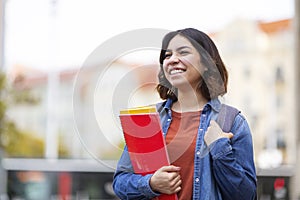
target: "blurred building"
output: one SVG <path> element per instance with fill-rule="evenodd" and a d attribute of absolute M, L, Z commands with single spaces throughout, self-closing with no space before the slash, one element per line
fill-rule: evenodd
<path fill-rule="evenodd" d="M 276 162 L 282 158 L 282 162 L 286 164 L 290 164 L 295 162 L 295 125 L 296 122 L 293 116 L 294 94 L 295 83 L 294 76 L 294 40 L 293 21 L 289 19 L 271 22 L 259 22 L 242 19 L 237 19 L 218 32 L 211 35 L 215 40 L 226 65 L 229 71 L 229 92 L 224 98 L 225 102 L 238 106 L 249 121 L 253 134 L 254 145 L 255 149 L 256 161 L 259 162 L 259 156 L 262 156 L 264 167 L 269 167 L 266 165 L 279 165 Z M 270 156 L 265 156 L 261 155 L 268 152 Z M 279 150 L 276 154 L 275 149 Z"/>
<path fill-rule="evenodd" d="M 9 75 L 13 88 L 16 92 L 25 92 L 38 102 L 26 102 L 12 103 L 9 107 L 8 116 L 16 122 L 18 127 L 28 132 L 47 139 L 46 135 L 49 130 L 68 150 L 71 158 L 79 158 L 94 157 L 100 159 L 112 159 L 118 157 L 123 147 L 123 138 L 119 122 L 118 114 L 120 109 L 154 103 L 158 101 L 158 96 L 155 90 L 158 65 L 154 64 L 142 65 L 120 61 L 116 61 L 108 66 L 101 62 L 92 66 L 82 66 L 82 68 L 63 71 L 46 73 L 20 66 L 16 66 L 10 71 Z"/>
<path fill-rule="evenodd" d="M 274 22 L 260 22 L 242 19 L 237 19 L 218 32 L 211 34 L 229 71 L 229 92 L 221 99 L 225 102 L 239 107 L 248 120 L 253 133 L 256 161 L 265 149 L 279 149 L 283 160 L 283 164 L 290 164 L 295 162 L 292 152 L 295 150 L 295 122 L 291 114 L 294 97 L 293 91 L 295 87 L 294 82 L 294 39 L 293 24 L 291 18 Z M 122 135 L 119 124 L 118 117 L 118 109 L 134 106 L 145 105 L 159 101 L 155 89 L 158 64 L 140 65 L 118 61 L 109 66 L 98 64 L 76 70 L 56 72 L 58 79 L 55 102 L 51 106 L 54 110 L 58 134 L 71 152 L 71 157 L 84 157 L 92 155 L 101 158 L 111 157 L 122 145 Z M 10 107 L 9 114 L 23 129 L 29 129 L 38 134 L 45 135 L 47 124 L 47 97 L 48 83 L 47 74 L 40 73 L 20 73 L 14 73 L 14 87 L 22 90 L 29 89 L 40 99 L 40 103 L 35 105 L 16 105 Z"/>
<path fill-rule="evenodd" d="M 21 66 L 14 66 L 9 75 L 12 82 L 13 89 L 17 92 L 25 92 L 38 102 L 33 103 L 27 102 L 17 102 L 9 105 L 8 116 L 15 121 L 19 128 L 33 134 L 46 139 L 48 110 L 48 74 L 44 72 L 33 70 L 29 68 Z M 63 142 L 71 152 L 77 154 L 77 152 L 73 152 L 72 145 L 76 140 L 73 139 L 74 131 L 74 125 L 72 117 L 72 87 L 77 70 L 72 71 L 66 71 L 57 73 L 59 84 L 58 82 L 59 87 L 56 92 L 57 100 L 52 107 L 52 112 L 55 111 L 56 119 L 59 124 L 56 135 L 65 141 Z M 80 147 L 79 149 L 76 151 L 80 151 Z"/>

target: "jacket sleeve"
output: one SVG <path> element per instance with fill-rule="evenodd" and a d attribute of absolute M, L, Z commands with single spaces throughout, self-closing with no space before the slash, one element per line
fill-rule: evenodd
<path fill-rule="evenodd" d="M 159 195 L 158 193 L 153 192 L 149 184 L 150 179 L 152 175 L 153 174 L 149 174 L 144 176 L 136 174 L 134 174 L 129 156 L 126 146 L 119 161 L 113 178 L 113 188 L 115 193 L 119 198 L 123 200 L 130 199 L 139 200 L 150 199 L 155 197 Z"/>
<path fill-rule="evenodd" d="M 253 157 L 253 146 L 251 132 L 246 120 L 240 113 L 236 118 L 231 131 L 234 135 L 232 139 L 223 138 L 218 140 L 214 143 L 209 146 L 211 157 L 212 157 L 213 173 L 220 189 L 223 197 L 223 199 L 238 200 L 242 199 L 245 200 L 251 200 L 255 199 L 256 195 L 256 174 L 254 162 Z"/>

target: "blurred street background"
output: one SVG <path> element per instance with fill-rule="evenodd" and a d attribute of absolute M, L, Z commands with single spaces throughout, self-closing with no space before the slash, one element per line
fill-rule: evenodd
<path fill-rule="evenodd" d="M 300 200 L 300 108 L 299 104 L 300 96 L 300 0 L 242 0 L 160 1 L 154 0 L 149 2 L 134 0 L 121 1 L 73 0 L 0 0 L 0 200 L 17 199 L 43 200 L 52 199 L 116 199 L 111 187 L 112 175 L 124 145 L 124 141 L 118 118 L 118 111 L 122 108 L 152 104 L 160 101 L 155 89 L 157 81 L 159 48 L 146 46 L 122 52 L 122 42 L 112 45 L 113 50 L 105 46 L 107 41 L 115 41 L 125 33 L 137 30 L 175 30 L 190 27 L 196 28 L 209 34 L 216 44 L 229 72 L 229 80 L 228 93 L 221 100 L 239 108 L 247 119 L 252 131 L 258 180 L 258 200 L 285 199 Z M 95 54 L 102 49 L 112 51 L 120 49 L 118 55 Z M 149 40 L 154 35 L 150 35 L 143 40 Z M 160 46 L 162 37 L 157 39 Z"/>

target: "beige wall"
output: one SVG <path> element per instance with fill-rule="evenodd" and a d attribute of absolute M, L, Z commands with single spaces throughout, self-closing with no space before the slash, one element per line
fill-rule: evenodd
<path fill-rule="evenodd" d="M 294 65 L 293 48 L 294 35 L 292 27 L 288 29 L 269 34 L 262 31 L 257 22 L 244 19 L 237 19 L 213 36 L 229 72 L 229 93 L 223 98 L 227 103 L 232 104 L 240 108 L 242 112 L 247 118 L 252 130 L 254 143 L 256 162 L 258 157 L 265 148 L 269 148 L 276 147 L 276 139 L 281 133 L 287 146 L 286 151 L 290 153 L 284 152 L 284 164 L 291 164 L 295 163 L 295 159 L 294 155 L 295 149 L 294 143 L 295 139 L 295 130 L 293 124 L 296 123 L 295 118 L 291 116 L 291 110 L 293 110 L 294 90 Z M 276 71 L 280 71 L 284 81 L 276 80 Z"/>

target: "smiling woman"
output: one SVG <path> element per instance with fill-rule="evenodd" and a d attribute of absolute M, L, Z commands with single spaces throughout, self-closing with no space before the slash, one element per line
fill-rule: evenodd
<path fill-rule="evenodd" d="M 185 89 L 196 88 L 198 84 L 198 80 L 200 79 L 201 73 L 203 67 L 197 68 L 198 63 L 200 63 L 200 57 L 196 50 L 188 40 L 184 37 L 178 35 L 173 38 L 169 45 L 169 49 L 166 50 L 165 57 L 163 65 L 163 70 L 166 77 L 173 86 L 179 89 L 183 90 Z"/>
<path fill-rule="evenodd" d="M 163 39 L 160 57 L 159 83 L 156 89 L 164 101 L 156 105 L 158 111 L 171 165 L 161 167 L 152 174 L 143 175 L 134 173 L 131 163 L 127 146 L 120 159 L 115 173 L 113 185 L 115 193 L 122 199 L 151 199 L 156 197 L 160 198 L 160 194 L 176 194 L 179 200 L 199 199 L 234 200 L 253 200 L 256 196 L 256 174 L 254 165 L 252 139 L 250 130 L 246 119 L 234 108 L 222 104 L 217 98 L 226 93 L 228 76 L 226 68 L 213 41 L 205 33 L 193 28 L 188 28 L 167 33 Z M 224 123 L 220 123 L 219 118 L 225 118 Z M 144 133 L 140 132 L 141 138 Z"/>
<path fill-rule="evenodd" d="M 209 100 L 226 93 L 227 91 L 228 74 L 226 69 L 216 47 L 211 39 L 205 34 L 201 34 L 201 32 L 194 32 L 193 29 L 187 29 L 181 31 L 191 34 L 188 37 L 176 32 L 172 32 L 166 35 L 163 42 L 160 57 L 160 63 L 162 68 L 159 74 L 159 79 L 160 83 L 157 88 L 162 99 L 173 98 L 171 99 L 177 100 L 178 87 L 175 91 L 175 87 L 171 82 L 174 76 L 170 77 L 172 71 L 180 69 L 186 76 L 181 76 L 189 83 L 186 87 L 199 90 L 205 98 Z M 215 55 L 212 59 L 210 55 Z M 201 58 L 199 57 L 199 53 L 201 54 Z M 191 84 L 192 80 L 195 83 Z"/>

